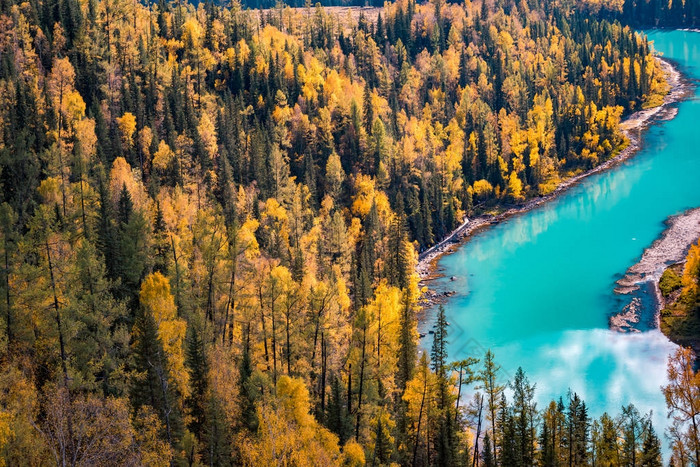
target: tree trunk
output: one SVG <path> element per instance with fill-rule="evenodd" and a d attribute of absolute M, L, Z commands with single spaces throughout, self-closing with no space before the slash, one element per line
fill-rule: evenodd
<path fill-rule="evenodd" d="M 263 295 L 262 280 L 258 285 L 258 294 L 260 310 L 260 314 L 263 336 L 264 355 L 266 362 L 268 370 L 270 369 L 268 347 L 267 343 L 266 328 L 264 312 L 264 304 Z"/>
<path fill-rule="evenodd" d="M 420 436 L 420 431 L 425 400 L 427 389 L 427 373 L 424 368 L 424 385 L 420 407 L 419 414 L 416 431 L 416 439 L 414 445 L 412 465 L 415 467 L 416 465 L 418 448 L 419 444 Z"/>
<path fill-rule="evenodd" d="M 359 432 L 361 417 L 361 410 L 363 390 L 364 378 L 365 361 L 366 341 L 366 331 L 367 327 L 365 322 L 363 326 L 362 354 L 360 370 L 360 378 L 359 385 L 358 402 L 355 434 L 357 439 L 359 439 Z"/>
<path fill-rule="evenodd" d="M 492 439 L 491 439 L 493 451 L 493 455 L 494 465 L 498 465 L 498 460 L 496 444 L 496 407 L 495 394 L 493 389 L 495 385 L 494 376 L 491 374 L 490 379 L 489 403 L 489 407 L 491 414 L 491 423 Z"/>
<path fill-rule="evenodd" d="M 317 341 L 320 325 L 320 321 L 322 317 L 323 312 L 326 306 L 326 298 L 325 296 L 320 306 L 318 311 L 315 316 L 315 323 L 314 338 L 312 350 L 311 363 L 313 368 L 315 360 Z"/>
<path fill-rule="evenodd" d="M 479 408 L 477 422 L 477 429 L 475 438 L 474 453 L 472 465 L 474 467 L 478 467 L 478 459 L 479 455 L 478 451 L 478 447 L 481 430 L 482 419 L 483 401 L 483 396 L 478 395 L 478 400 Z"/>
<path fill-rule="evenodd" d="M 352 365 L 350 362 L 348 365 L 348 382 L 347 405 L 347 410 L 349 416 L 352 412 Z"/>
<path fill-rule="evenodd" d="M 459 374 L 458 385 L 458 392 L 456 401 L 455 412 L 455 422 L 459 421 L 458 420 L 459 414 L 459 405 L 461 394 L 462 384 L 462 380 L 463 368 L 460 364 Z"/>
<path fill-rule="evenodd" d="M 277 378 L 277 368 L 276 335 L 276 329 L 275 306 L 276 298 L 274 294 L 275 292 L 274 287 L 271 293 L 271 302 L 270 306 L 271 310 L 272 338 L 272 347 L 273 369 L 273 382 L 276 386 Z"/>
<path fill-rule="evenodd" d="M 693 414 L 692 418 L 693 434 L 694 447 L 695 455 L 695 465 L 700 467 L 700 447 L 698 441 L 698 430 L 696 418 L 696 414 Z"/>
<path fill-rule="evenodd" d="M 11 296 L 10 292 L 9 269 L 9 256 L 7 248 L 7 241 L 5 238 L 4 247 L 5 245 L 4 254 L 4 258 L 5 266 L 4 270 L 5 274 L 5 284 L 6 292 L 5 296 L 6 302 L 6 314 L 7 326 L 8 348 L 11 346 L 13 339 L 12 327 L 11 310 Z"/>
<path fill-rule="evenodd" d="M 209 268 L 208 275 L 207 298 L 206 314 L 211 322 L 214 323 L 214 306 L 213 287 L 214 265 L 212 264 Z"/>
<path fill-rule="evenodd" d="M 61 136 L 62 124 L 62 115 L 63 85 L 63 81 L 61 77 L 61 81 L 59 87 L 59 103 L 57 128 L 58 136 L 58 147 L 59 167 L 61 179 L 62 207 L 63 216 L 66 217 L 66 201 L 65 182 L 63 161 L 62 150 Z"/>
<path fill-rule="evenodd" d="M 49 244 L 47 238 L 45 244 L 47 255 L 47 259 L 53 295 L 53 302 L 55 310 L 55 317 L 58 331 L 61 360 L 64 384 L 69 406 L 72 400 L 68 384 L 69 382 L 69 378 L 67 370 L 67 359 L 62 328 L 59 303 L 57 295 L 57 289 L 53 269 Z M 71 411 L 69 411 L 67 415 L 67 426 L 69 434 L 69 438 L 68 443 L 72 445 L 74 440 Z"/>
<path fill-rule="evenodd" d="M 176 284 L 176 294 L 175 298 L 176 306 L 178 310 L 178 316 L 180 313 L 180 281 L 178 259 L 175 247 L 173 235 L 170 235 L 172 249 L 175 268 Z"/>
<path fill-rule="evenodd" d="M 291 309 L 288 308 L 285 318 L 286 318 L 286 352 L 287 370 L 287 374 L 291 376 L 291 358 L 290 335 L 290 317 Z"/>
<path fill-rule="evenodd" d="M 321 335 L 321 361 L 322 365 L 321 376 L 321 393 L 320 397 L 321 413 L 325 413 L 325 398 L 326 376 L 326 369 L 327 360 L 326 345 L 323 332 Z"/>
<path fill-rule="evenodd" d="M 59 302 L 57 295 L 56 284 L 54 275 L 50 249 L 48 241 L 46 239 L 45 246 L 47 254 L 47 259 L 53 296 L 53 303 L 55 311 L 55 318 L 57 326 L 59 341 L 61 361 L 64 378 L 64 385 L 67 390 L 68 388 L 68 381 L 69 379 L 67 369 L 67 358 L 65 349 L 64 336 L 63 336 Z"/>
<path fill-rule="evenodd" d="M 88 232 L 87 227 L 85 210 L 84 201 L 83 178 L 82 169 L 81 170 L 80 188 L 81 208 L 81 213 L 83 228 L 83 234 L 87 239 L 88 237 Z"/>
<path fill-rule="evenodd" d="M 232 269 L 228 295 L 225 311 L 222 336 L 222 344 L 225 344 L 227 328 L 229 320 L 229 312 L 231 312 L 231 324 L 229 328 L 229 346 L 232 345 L 233 339 L 233 334 L 235 322 L 235 318 L 233 314 L 233 310 L 235 306 L 235 300 L 234 295 L 237 264 L 235 245 L 234 243 L 234 255 L 232 261 Z"/>

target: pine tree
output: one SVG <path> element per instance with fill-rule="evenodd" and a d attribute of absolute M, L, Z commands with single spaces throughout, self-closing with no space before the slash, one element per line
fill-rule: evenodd
<path fill-rule="evenodd" d="M 482 452 L 482 457 L 483 467 L 496 467 L 497 464 L 495 462 L 492 449 L 492 444 L 491 439 L 488 432 L 484 435 L 484 446 Z"/>
<path fill-rule="evenodd" d="M 0 258 L 0 268 L 2 271 L 2 283 L 0 283 L 0 289 L 2 292 L 0 299 L 0 309 L 5 320 L 5 328 L 8 348 L 12 349 L 14 338 L 14 330 L 12 300 L 12 289 L 10 281 L 10 276 L 12 272 L 11 265 L 11 259 L 16 248 L 15 243 L 16 242 L 14 230 L 17 217 L 11 206 L 7 203 L 0 204 L 0 235 L 2 238 L 2 255 Z"/>
<path fill-rule="evenodd" d="M 540 447 L 539 453 L 540 463 L 543 467 L 554 467 L 558 465 L 555 459 L 553 441 L 549 425 L 547 422 L 542 424 L 539 441 Z"/>
<path fill-rule="evenodd" d="M 250 328 L 249 326 L 245 337 L 239 371 L 240 414 L 239 419 L 241 425 L 245 427 L 251 432 L 256 432 L 258 425 L 258 420 L 255 406 L 256 398 L 256 391 L 252 379 L 253 369 L 250 354 L 249 342 L 250 336 Z"/>
<path fill-rule="evenodd" d="M 403 398 L 406 388 L 407 383 L 413 378 L 415 370 L 415 366 L 417 358 L 417 347 L 416 343 L 414 313 L 409 290 L 404 288 L 402 296 L 399 334 L 398 338 L 399 344 L 399 352 L 395 380 L 397 388 L 397 395 L 395 404 L 396 420 L 397 445 L 408 445 L 408 424 L 407 405 Z"/>
<path fill-rule="evenodd" d="M 535 429 L 536 407 L 534 401 L 534 392 L 535 388 L 529 382 L 522 368 L 517 369 L 511 388 L 513 391 L 513 415 L 515 427 L 515 438 L 517 453 L 518 465 L 532 465 L 534 461 L 534 443 Z"/>
<path fill-rule="evenodd" d="M 436 319 L 434 335 L 430 354 L 432 370 L 440 377 L 444 377 L 447 357 L 447 347 L 448 343 L 447 334 L 447 323 L 445 315 L 445 309 L 441 303 L 438 308 L 438 313 Z"/>
<path fill-rule="evenodd" d="M 344 444 L 350 436 L 351 426 L 351 421 L 346 409 L 347 406 L 344 400 L 342 384 L 341 380 L 333 373 L 330 379 L 331 390 L 326 413 L 326 426 L 339 437 L 340 444 Z"/>
<path fill-rule="evenodd" d="M 564 444 L 567 450 L 568 461 L 573 465 L 581 465 L 586 463 L 588 458 L 588 448 L 590 421 L 588 417 L 586 405 L 575 392 L 569 399 L 569 405 L 566 414 L 566 436 Z"/>
<path fill-rule="evenodd" d="M 181 419 L 172 385 L 168 381 L 170 377 L 161 342 L 158 336 L 157 325 L 152 314 L 142 307 L 133 327 L 133 353 L 137 374 L 132 384 L 131 402 L 137 408 L 146 405 L 151 406 L 161 419 L 166 431 L 166 438 L 170 444 L 175 444 L 179 437 Z"/>
<path fill-rule="evenodd" d="M 516 441 L 516 430 L 514 417 L 512 412 L 512 408 L 508 405 L 504 394 L 501 394 L 501 399 L 499 405 L 500 408 L 498 418 L 498 423 L 499 431 L 497 434 L 499 441 L 499 450 L 498 461 L 500 465 L 517 466 L 524 465 L 518 451 L 518 447 Z"/>
<path fill-rule="evenodd" d="M 663 463 L 662 460 L 660 440 L 656 434 L 652 425 L 651 420 L 649 420 L 646 427 L 642 445 L 642 450 L 640 460 L 640 466 L 645 467 L 662 467 Z"/>
<path fill-rule="evenodd" d="M 115 278 L 120 280 L 117 290 L 118 297 L 126 299 L 133 310 L 135 306 L 141 281 L 147 267 L 148 257 L 147 239 L 149 238 L 148 225 L 142 214 L 134 208 L 131 196 L 125 186 L 123 185 L 117 205 L 116 220 L 117 229 L 113 230 L 109 226 L 109 218 L 104 220 L 104 242 L 111 242 L 114 250 L 110 253 L 113 263 L 112 270 Z M 108 207 L 104 213 L 108 215 Z"/>
<path fill-rule="evenodd" d="M 377 418 L 375 429 L 375 446 L 373 456 L 373 464 L 381 466 L 382 465 L 389 464 L 391 459 L 391 441 L 389 438 L 389 434 L 386 428 L 383 424 L 381 414 Z"/>
<path fill-rule="evenodd" d="M 70 304 L 67 315 L 70 326 L 76 329 L 68 343 L 69 352 L 72 356 L 73 364 L 80 376 L 75 378 L 75 385 L 87 389 L 101 388 L 103 395 L 123 396 L 127 389 L 127 384 L 120 370 L 128 363 L 128 341 L 129 337 L 126 324 L 126 309 L 123 303 L 116 301 L 112 296 L 113 283 L 106 278 L 106 268 L 94 245 L 87 240 L 83 240 L 78 248 L 71 276 Z"/>
<path fill-rule="evenodd" d="M 234 465 L 230 447 L 232 442 L 229 424 L 226 415 L 220 402 L 215 396 L 211 395 L 207 397 L 206 418 L 207 422 L 203 429 L 202 439 L 205 449 L 202 456 L 208 465 Z"/>
<path fill-rule="evenodd" d="M 640 450 L 645 437 L 645 432 L 649 423 L 650 417 L 641 415 L 638 410 L 632 403 L 622 407 L 622 411 L 618 422 L 622 430 L 623 443 L 622 450 L 622 454 L 624 462 L 629 465 L 637 465 L 640 457 Z"/>
<path fill-rule="evenodd" d="M 372 103 L 372 96 L 370 86 L 369 84 L 365 84 L 364 88 L 363 103 L 363 121 L 364 127 L 366 132 L 371 135 L 373 129 L 374 119 L 374 109 Z M 370 169 L 367 166 L 366 169 Z"/>
<path fill-rule="evenodd" d="M 500 428 L 498 425 L 497 415 L 502 396 L 505 386 L 498 383 L 498 373 L 501 367 L 496 363 L 494 354 L 489 350 L 485 354 L 482 370 L 479 373 L 478 378 L 480 382 L 479 388 L 484 390 L 487 401 L 488 414 L 488 418 L 491 424 L 491 434 L 490 438 L 492 443 L 491 451 L 495 465 L 499 462 L 498 456 L 497 433 Z"/>
<path fill-rule="evenodd" d="M 437 376 L 438 384 L 438 394 L 439 426 L 437 435 L 436 446 L 437 457 L 436 461 L 438 465 L 451 465 L 455 463 L 457 458 L 457 441 L 453 397 L 449 390 L 449 383 L 447 375 L 447 355 L 448 333 L 444 307 L 440 305 L 439 307 L 431 353 L 431 361 L 434 372 Z"/>
<path fill-rule="evenodd" d="M 187 342 L 186 362 L 190 375 L 190 381 L 191 391 L 189 396 L 186 401 L 186 405 L 189 410 L 190 419 L 189 428 L 200 440 L 206 423 L 208 396 L 208 379 L 209 365 L 207 359 L 203 338 L 197 324 L 192 324 L 189 329 L 189 334 Z"/>

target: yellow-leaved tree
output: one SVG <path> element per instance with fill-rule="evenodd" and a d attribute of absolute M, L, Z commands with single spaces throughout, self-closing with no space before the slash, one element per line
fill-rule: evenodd
<path fill-rule="evenodd" d="M 310 407 L 309 393 L 302 379 L 285 376 L 279 378 L 276 385 L 276 394 L 258 407 L 259 425 L 257 435 L 243 444 L 241 453 L 245 465 L 256 466 L 297 465 L 331 466 L 339 464 L 341 457 L 337 436 L 319 424 L 309 411 Z M 360 455 L 355 453 L 352 457 L 356 459 Z"/>
<path fill-rule="evenodd" d="M 123 116 L 116 119 L 120 132 L 125 150 L 129 150 L 133 145 L 133 136 L 136 129 L 136 119 L 134 115 L 130 112 L 126 112 Z"/>
<path fill-rule="evenodd" d="M 687 255 L 682 277 L 683 295 L 691 300 L 694 300 L 697 294 L 698 285 L 697 283 L 698 273 L 700 270 L 700 240 L 697 244 L 692 244 Z"/>
<path fill-rule="evenodd" d="M 186 333 L 186 324 L 185 320 L 177 317 L 177 311 L 168 279 L 158 271 L 147 276 L 142 283 L 139 298 L 141 304 L 146 312 L 151 314 L 157 326 L 157 334 L 162 345 L 172 378 L 181 394 L 186 397 L 189 392 L 189 374 L 185 367 L 185 357 L 183 345 Z"/>

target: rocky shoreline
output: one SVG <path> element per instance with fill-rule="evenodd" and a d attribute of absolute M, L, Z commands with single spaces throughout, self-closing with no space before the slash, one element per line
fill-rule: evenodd
<path fill-rule="evenodd" d="M 442 241 L 420 254 L 416 268 L 421 284 L 425 289 L 421 302 L 422 308 L 429 308 L 444 301 L 456 292 L 450 291 L 440 292 L 430 289 L 429 284 L 441 276 L 436 264 L 442 255 L 451 253 L 472 235 L 481 229 L 501 222 L 515 215 L 524 213 L 554 199 L 588 176 L 610 169 L 634 155 L 640 147 L 643 131 L 653 120 L 674 118 L 677 109 L 668 107 L 672 104 L 680 101 L 687 95 L 692 87 L 670 60 L 657 57 L 667 76 L 667 81 L 670 88 L 661 105 L 648 109 L 637 111 L 626 118 L 620 125 L 622 131 L 629 143 L 618 155 L 591 169 L 562 181 L 553 192 L 530 200 L 518 206 L 496 215 L 484 215 L 471 219 L 467 219 Z"/>
<path fill-rule="evenodd" d="M 610 317 L 609 323 L 612 330 L 623 332 L 634 332 L 639 331 L 638 327 L 642 309 L 638 295 L 642 288 L 647 288 L 647 293 L 652 293 L 655 302 L 654 319 L 657 328 L 659 326 L 659 306 L 664 303 L 659 286 L 659 280 L 663 272 L 668 266 L 683 261 L 690 247 L 700 236 L 700 208 L 695 208 L 670 218 L 666 222 L 667 226 L 660 238 L 644 251 L 640 260 L 626 271 L 624 277 L 617 281 L 616 293 L 632 297 L 630 303 L 624 307 L 623 311 Z"/>

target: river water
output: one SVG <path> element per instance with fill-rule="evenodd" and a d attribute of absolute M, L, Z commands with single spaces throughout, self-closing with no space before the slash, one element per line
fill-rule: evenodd
<path fill-rule="evenodd" d="M 666 382 L 666 358 L 676 347 L 653 326 L 641 333 L 623 334 L 608 330 L 608 317 L 621 309 L 622 301 L 613 291 L 615 283 L 664 229 L 664 220 L 689 208 L 700 206 L 700 102 L 695 97 L 678 105 L 678 114 L 673 120 L 655 123 L 643 136 L 643 149 L 618 167 L 590 177 L 552 202 L 481 232 L 438 263 L 444 276 L 436 287 L 458 291 L 445 305 L 450 325 L 450 358 L 454 360 L 468 356 L 482 356 L 487 348 L 492 348 L 507 380 L 520 365 L 537 385 L 538 407 L 543 408 L 549 400 L 564 396 L 569 388 L 584 398 L 592 415 L 597 417 L 605 411 L 616 415 L 623 404 L 633 402 L 643 413 L 653 409 L 656 432 L 662 433 L 667 424 L 665 402 L 659 387 Z M 700 79 L 700 33 L 650 31 L 649 37 L 664 57 L 672 59 L 687 76 Z"/>

